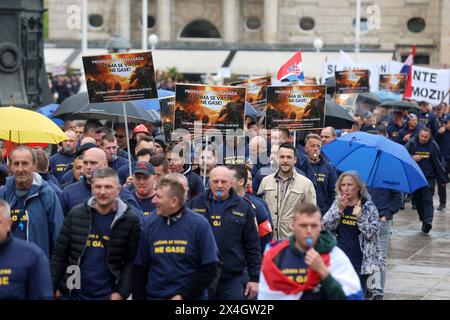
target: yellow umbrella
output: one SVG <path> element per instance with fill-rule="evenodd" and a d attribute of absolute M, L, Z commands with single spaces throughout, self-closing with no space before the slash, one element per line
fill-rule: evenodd
<path fill-rule="evenodd" d="M 43 143 L 56 144 L 69 138 L 66 135 L 55 123 L 45 116 L 37 112 L 25 109 L 9 106 L 11 107 L 0 107 L 0 139 L 18 143 Z"/>

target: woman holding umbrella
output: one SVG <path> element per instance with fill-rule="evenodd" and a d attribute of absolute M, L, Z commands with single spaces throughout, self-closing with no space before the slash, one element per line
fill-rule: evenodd
<path fill-rule="evenodd" d="M 377 210 L 369 195 L 365 184 L 355 171 L 347 171 L 340 176 L 336 184 L 336 198 L 328 212 L 324 215 L 323 220 L 324 227 L 336 234 L 338 247 L 347 255 L 360 278 L 363 290 L 366 291 L 366 283 L 369 276 L 377 270 L 382 270 L 385 266 L 385 262 L 379 252 L 378 247 L 378 239 L 380 224 Z"/>

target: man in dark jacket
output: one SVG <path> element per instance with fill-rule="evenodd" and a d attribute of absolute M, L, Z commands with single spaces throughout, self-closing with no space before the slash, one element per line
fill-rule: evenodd
<path fill-rule="evenodd" d="M 40 247 L 47 256 L 51 255 L 64 218 L 60 203 L 57 196 L 52 188 L 42 178 L 36 171 L 36 157 L 34 151 L 28 147 L 24 146 L 19 146 L 10 152 L 9 157 L 13 176 L 8 178 L 5 186 L 0 188 L 0 198 L 5 200 L 11 205 L 11 214 L 13 222 L 12 229 L 12 234 L 17 237 L 27 241 L 34 243 Z"/>
<path fill-rule="evenodd" d="M 56 298 L 61 298 L 75 300 L 126 300 L 132 291 L 132 275 L 134 259 L 137 251 L 140 233 L 140 225 L 139 220 L 131 207 L 118 198 L 120 190 L 120 185 L 117 174 L 111 168 L 105 168 L 96 171 L 92 183 L 93 197 L 87 201 L 71 209 L 65 220 L 52 257 L 51 266 L 52 279 Z M 79 281 L 71 282 L 71 275 L 67 272 L 69 266 L 76 266 L 79 272 Z"/>
<path fill-rule="evenodd" d="M 78 140 L 75 132 L 71 130 L 65 132 L 68 138 L 68 140 L 62 142 L 62 146 L 61 150 L 50 158 L 50 170 L 60 184 L 65 173 L 72 168 L 73 162 L 76 156 L 77 152 L 77 146 Z"/>
<path fill-rule="evenodd" d="M 112 169 L 117 172 L 119 169 L 121 167 L 128 164 L 128 160 L 124 158 L 117 155 L 118 147 L 116 137 L 112 134 L 107 134 L 102 138 L 100 147 L 105 153 L 107 157 L 108 165 Z"/>
<path fill-rule="evenodd" d="M 180 174 L 169 174 L 160 181 L 154 200 L 156 207 L 156 214 L 151 215 L 146 221 L 141 237 L 135 263 L 133 300 L 158 299 L 185 300 L 205 299 L 207 290 L 219 273 L 219 262 L 218 249 L 210 226 L 207 220 L 202 216 L 193 212 L 184 206 L 187 185 L 179 181 L 177 176 L 186 179 Z"/>
<path fill-rule="evenodd" d="M 442 127 L 439 129 L 438 134 L 436 141 L 438 143 L 441 153 L 441 154 L 445 161 L 445 165 L 447 174 L 450 173 L 450 114 L 448 114 L 442 118 Z M 446 201 L 447 197 L 446 192 L 446 184 L 438 184 L 439 203 L 438 211 L 442 211 L 446 206 Z"/>
<path fill-rule="evenodd" d="M 418 121 L 418 118 L 416 114 L 412 113 L 410 113 L 407 117 L 407 121 L 403 128 L 399 130 L 398 135 L 397 142 L 403 145 L 404 145 L 410 140 L 414 138 L 418 135 L 420 130 L 424 125 Z"/>
<path fill-rule="evenodd" d="M 10 205 L 5 201 L 0 199 L 0 300 L 31 300 L 52 299 L 53 293 L 48 259 L 42 250 L 34 244 L 14 237 L 11 233 L 11 229 L 12 223 L 10 213 Z"/>
<path fill-rule="evenodd" d="M 107 167 L 107 162 L 105 152 L 98 148 L 91 148 L 84 153 L 83 160 L 83 179 L 79 182 L 70 185 L 63 190 L 63 198 L 64 204 L 63 209 L 64 215 L 67 215 L 70 209 L 79 204 L 84 202 L 90 198 L 92 194 L 91 185 L 92 187 L 92 179 L 95 171 Z M 129 203 L 134 208 L 136 213 L 143 223 L 143 213 L 138 204 L 128 189 L 122 187 L 120 191 L 119 196 L 123 201 Z"/>
<path fill-rule="evenodd" d="M 330 162 L 325 159 L 321 153 L 321 148 L 322 144 L 320 136 L 316 134 L 308 134 L 305 139 L 305 150 L 307 154 L 309 162 L 314 172 L 315 188 L 316 189 L 317 203 L 323 216 L 328 211 L 335 198 L 335 188 L 337 177 L 336 171 Z"/>
<path fill-rule="evenodd" d="M 437 136 L 440 125 L 436 115 L 428 110 L 428 104 L 426 101 L 422 101 L 418 103 L 420 110 L 420 112 L 418 116 L 419 122 L 423 124 L 428 127 L 431 131 L 433 139 L 434 138 L 438 137 Z"/>
<path fill-rule="evenodd" d="M 185 167 L 186 159 L 184 156 L 185 149 L 184 151 L 179 145 L 173 147 L 169 147 L 167 151 L 166 157 L 169 164 L 169 173 L 181 173 L 187 178 L 189 187 L 188 198 L 203 192 L 204 188 L 203 182 L 200 176 L 194 172 L 193 172 L 191 166 Z"/>
<path fill-rule="evenodd" d="M 241 300 L 245 296 L 251 298 L 257 295 L 261 259 L 259 239 L 255 221 L 255 214 L 249 203 L 237 195 L 233 190 L 231 184 L 232 174 L 230 170 L 225 167 L 217 167 L 210 172 L 210 188 L 189 201 L 187 206 L 207 218 L 212 228 L 219 250 L 221 260 L 224 264 L 215 294 L 209 298 L 221 300 Z M 242 279 L 245 268 L 248 270 L 249 278 L 245 291 L 243 293 Z"/>
<path fill-rule="evenodd" d="M 434 213 L 433 198 L 436 182 L 442 184 L 449 182 L 441 156 L 439 147 L 435 141 L 431 137 L 431 130 L 427 127 L 423 127 L 420 131 L 417 137 L 409 141 L 405 147 L 422 170 L 428 182 L 428 186 L 422 187 L 414 192 L 414 198 L 419 216 L 419 218 L 422 222 L 422 231 L 428 234 L 432 227 L 432 222 Z"/>

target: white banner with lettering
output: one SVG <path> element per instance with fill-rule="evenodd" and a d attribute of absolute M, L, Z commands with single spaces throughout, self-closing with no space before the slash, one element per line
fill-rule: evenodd
<path fill-rule="evenodd" d="M 411 98 L 418 101 L 426 101 L 432 105 L 436 105 L 440 103 L 450 88 L 450 69 L 435 69 L 416 66 L 413 66 L 412 94 Z M 390 61 L 390 73 L 397 73 L 402 69 L 403 64 L 396 61 Z M 450 95 L 447 96 L 444 102 L 450 103 Z"/>

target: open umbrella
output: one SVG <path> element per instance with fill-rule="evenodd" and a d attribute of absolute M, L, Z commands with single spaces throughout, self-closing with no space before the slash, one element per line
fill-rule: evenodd
<path fill-rule="evenodd" d="M 343 171 L 354 170 L 358 172 L 362 179 L 366 182 L 369 187 L 391 189 L 409 193 L 427 185 L 427 181 L 424 176 L 422 171 L 405 148 L 401 145 L 394 142 L 381 135 L 375 135 L 362 132 L 355 132 L 339 137 L 333 142 L 322 147 L 322 150 L 337 169 Z"/>
<path fill-rule="evenodd" d="M 87 106 L 90 105 L 87 92 L 81 92 L 69 97 L 63 101 L 53 115 L 53 117 L 59 118 L 64 120 L 73 114 L 82 110 L 86 110 Z M 155 110 L 159 110 L 159 99 L 144 99 L 142 100 L 128 101 L 141 108 L 147 110 L 151 109 Z M 174 95 L 174 92 L 166 90 L 159 89 L 158 94 L 159 98 Z M 111 103 L 122 103 L 120 102 L 108 102 L 104 103 L 101 103 L 107 105 Z M 95 104 L 94 109 L 99 109 L 97 104 Z M 78 119 L 83 116 L 77 115 Z M 71 119 L 75 119 L 72 116 Z"/>
<path fill-rule="evenodd" d="M 404 100 L 402 101 L 394 100 L 390 100 L 383 103 L 379 105 L 386 108 L 389 108 L 399 110 L 410 110 L 408 109 L 420 110 L 418 106 L 412 102 Z"/>
<path fill-rule="evenodd" d="M 379 105 L 381 102 L 381 100 L 376 94 L 368 92 L 364 92 L 366 93 L 358 93 L 356 103 L 365 103 L 375 106 Z"/>
<path fill-rule="evenodd" d="M 59 106 L 59 104 L 51 104 L 47 105 L 37 109 L 38 112 L 46 116 L 52 120 L 53 122 L 59 126 L 63 125 L 63 120 L 57 118 L 53 118 L 53 115 L 58 108 Z"/>
<path fill-rule="evenodd" d="M 60 142 L 68 139 L 65 133 L 51 120 L 42 114 L 34 111 L 14 107 L 10 106 L 11 107 L 0 107 L 0 139 L 22 144 L 23 143 L 44 143 L 57 144 Z"/>
<path fill-rule="evenodd" d="M 152 122 L 156 121 L 154 115 L 143 109 L 135 104 L 135 101 L 129 101 L 121 102 L 98 103 L 92 103 L 85 105 L 82 109 L 67 116 L 65 119 L 87 119 L 108 120 L 116 122 L 124 122 L 123 105 L 124 103 L 126 109 L 128 122 L 133 123 L 141 123 L 145 121 Z"/>
<path fill-rule="evenodd" d="M 326 101 L 325 122 L 325 126 L 330 126 L 336 129 L 350 129 L 355 121 L 351 115 L 342 107 L 338 105 L 331 99 L 327 98 Z"/>

